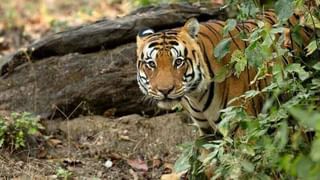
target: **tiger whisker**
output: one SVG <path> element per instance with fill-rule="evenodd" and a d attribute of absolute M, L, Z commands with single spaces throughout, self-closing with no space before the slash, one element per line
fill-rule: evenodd
<path fill-rule="evenodd" d="M 141 103 L 143 104 L 147 104 L 145 105 L 151 106 L 155 105 L 155 99 L 154 101 L 153 97 L 146 95 L 147 96 L 143 96 L 141 99 Z"/>

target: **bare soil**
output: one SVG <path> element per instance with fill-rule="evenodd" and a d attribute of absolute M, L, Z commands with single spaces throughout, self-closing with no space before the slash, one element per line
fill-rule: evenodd
<path fill-rule="evenodd" d="M 180 152 L 177 145 L 190 141 L 195 138 L 196 134 L 195 128 L 189 125 L 186 121 L 186 116 L 181 113 L 175 113 L 149 118 L 144 117 L 137 115 L 130 115 L 118 118 L 108 118 L 101 116 L 86 116 L 80 117 L 70 120 L 51 120 L 43 121 L 45 128 L 45 143 L 39 144 L 34 148 L 28 148 L 27 150 L 16 152 L 10 152 L 3 150 L 0 155 L 0 177 L 9 179 L 13 178 L 20 179 L 55 179 L 62 176 L 58 169 L 63 169 L 71 174 L 70 179 L 159 179 L 161 175 L 171 172 L 175 161 L 178 157 Z"/>

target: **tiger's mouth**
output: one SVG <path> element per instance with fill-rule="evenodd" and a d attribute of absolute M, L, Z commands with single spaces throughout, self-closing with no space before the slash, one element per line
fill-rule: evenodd
<path fill-rule="evenodd" d="M 181 98 L 174 99 L 166 98 L 162 100 L 158 100 L 158 103 L 157 104 L 159 108 L 164 109 L 170 110 L 174 109 L 178 104 L 179 106 L 179 104 L 181 100 Z"/>

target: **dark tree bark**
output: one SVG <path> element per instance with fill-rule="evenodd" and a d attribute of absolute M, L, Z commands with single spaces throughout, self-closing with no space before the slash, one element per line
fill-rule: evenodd
<path fill-rule="evenodd" d="M 40 114 L 45 117 L 55 114 L 60 114 L 62 112 L 69 115 L 76 110 L 75 115 L 81 113 L 89 113 L 100 114 L 104 111 L 110 108 L 117 108 L 118 113 L 122 113 L 126 112 L 131 113 L 143 110 L 145 107 L 137 106 L 142 96 L 136 85 L 135 72 L 135 64 L 134 60 L 135 54 L 135 43 L 129 43 L 107 51 L 85 54 L 70 54 L 59 57 L 50 57 L 36 63 L 27 63 L 19 67 L 7 78 L 1 80 L 0 91 L 1 109 L 7 109 L 19 111 L 30 111 Z"/>
<path fill-rule="evenodd" d="M 181 26 L 189 17 L 196 17 L 201 21 L 218 18 L 222 15 L 216 8 L 211 9 L 195 7 L 188 5 L 164 5 L 157 7 L 151 7 L 138 10 L 125 17 L 114 20 L 103 20 L 48 36 L 32 44 L 23 51 L 19 51 L 8 57 L 3 58 L 0 62 L 1 73 L 0 88 L 0 108 L 15 111 L 30 111 L 45 117 L 64 114 L 68 115 L 72 114 L 89 113 L 102 114 L 106 109 L 115 108 L 119 114 L 147 111 L 151 108 L 147 105 L 141 105 L 142 96 L 136 84 L 135 59 L 135 37 L 139 29 L 143 27 L 149 27 L 159 30 Z"/>

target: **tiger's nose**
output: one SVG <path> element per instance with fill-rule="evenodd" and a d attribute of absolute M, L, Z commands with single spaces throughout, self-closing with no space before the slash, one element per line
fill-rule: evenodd
<path fill-rule="evenodd" d="M 160 89 L 159 87 L 158 91 L 160 92 L 165 96 L 166 96 L 171 93 L 174 89 L 174 88 L 172 85 L 171 87 L 163 88 Z"/>

